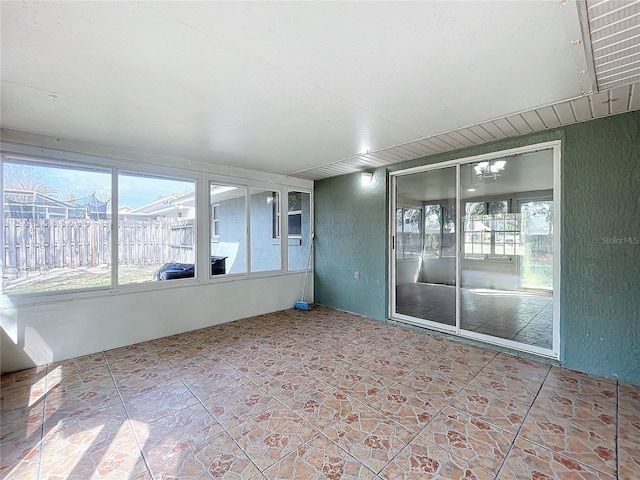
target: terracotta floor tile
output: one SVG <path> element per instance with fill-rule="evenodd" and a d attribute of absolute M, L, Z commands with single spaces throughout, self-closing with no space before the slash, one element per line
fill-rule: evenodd
<path fill-rule="evenodd" d="M 619 443 L 618 456 L 619 454 L 618 463 L 618 470 L 619 480 L 636 480 L 639 478 L 640 466 L 640 443 L 633 442 L 626 440 L 620 440 Z"/>
<path fill-rule="evenodd" d="M 224 361 L 232 365 L 237 366 L 238 370 L 242 366 L 242 362 L 248 359 L 267 354 L 269 354 L 257 345 L 245 342 L 240 343 L 238 342 L 230 342 L 228 345 L 209 350 L 218 357 Z"/>
<path fill-rule="evenodd" d="M 301 371 L 319 380 L 326 382 L 330 381 L 334 375 L 339 374 L 346 371 L 351 365 L 346 362 L 328 354 L 316 354 L 305 359 L 300 367 Z"/>
<path fill-rule="evenodd" d="M 462 413 L 448 406 L 421 432 L 420 436 L 478 467 L 494 475 L 498 470 L 509 449 L 514 438 L 514 434 L 507 432 L 478 419 Z"/>
<path fill-rule="evenodd" d="M 203 406 L 197 404 L 164 417 L 154 422 L 148 423 L 136 421 L 132 421 L 132 425 L 139 444 L 149 465 L 159 464 L 222 432 L 222 428 Z"/>
<path fill-rule="evenodd" d="M 59 368 L 66 373 L 96 368 L 106 367 L 106 360 L 102 352 L 88 355 L 77 357 L 59 362 L 55 362 L 48 365 L 48 372 L 52 372 L 54 370 Z"/>
<path fill-rule="evenodd" d="M 576 395 L 584 397 L 592 401 L 598 400 L 602 402 L 614 400 L 615 402 L 617 389 L 615 380 L 602 378 L 555 366 L 553 366 L 550 370 L 548 375 L 544 383 L 544 387 L 565 392 L 571 392 Z"/>
<path fill-rule="evenodd" d="M 343 392 L 327 384 L 319 383 L 312 388 L 301 391 L 294 392 L 290 398 L 283 398 L 282 402 L 291 409 L 316 428 L 322 430 L 339 420 L 343 419 L 355 409 L 361 406 L 361 403 L 350 397 Z"/>
<path fill-rule="evenodd" d="M 620 382 L 618 390 L 618 403 L 620 411 L 628 414 L 632 414 L 639 418 L 640 418 L 640 386 L 636 386 Z"/>
<path fill-rule="evenodd" d="M 316 353 L 321 352 L 332 352 L 342 348 L 344 340 L 343 341 L 344 336 L 340 334 L 331 332 L 322 334 L 312 337 L 300 338 L 300 342 L 309 348 L 313 349 Z"/>
<path fill-rule="evenodd" d="M 506 400 L 515 400 L 531 405 L 537 394 L 542 384 L 542 379 L 532 379 L 525 375 L 508 372 L 494 371 L 488 369 L 480 372 L 471 380 L 470 384 L 481 389 L 491 391 Z"/>
<path fill-rule="evenodd" d="M 271 372 L 275 371 L 291 364 L 286 362 L 272 353 L 261 349 L 259 352 L 255 352 L 249 356 L 232 362 L 233 365 L 236 369 L 249 378 L 258 378 L 263 377 Z"/>
<path fill-rule="evenodd" d="M 298 367 L 278 359 L 270 355 L 270 361 L 266 362 L 257 368 L 251 368 L 242 372 L 245 376 L 258 385 L 269 383 L 274 378 L 278 377 L 283 378 L 303 375 L 304 376 L 310 376 L 305 372 L 304 372 Z"/>
<path fill-rule="evenodd" d="M 433 375 L 440 375 L 457 381 L 468 382 L 479 373 L 483 365 L 471 364 L 452 358 L 448 358 L 443 354 L 425 360 L 421 366 L 417 370 Z"/>
<path fill-rule="evenodd" d="M 511 433 L 516 434 L 523 422 L 526 414 L 530 410 L 527 404 L 512 400 L 506 400 L 501 397 L 499 397 L 489 390 L 485 390 L 469 385 L 462 390 L 451 402 L 450 405 L 460 411 Z"/>
<path fill-rule="evenodd" d="M 298 448 L 264 471 L 265 478 L 275 479 L 301 479 L 310 480 L 314 479 L 345 480 L 369 480 L 374 478 L 375 474 L 361 463 L 323 435 L 318 435 L 309 442 Z"/>
<path fill-rule="evenodd" d="M 282 402 L 290 398 L 295 392 L 303 392 L 314 388 L 320 381 L 313 377 L 304 373 L 295 367 L 291 367 L 274 373 L 272 376 L 263 379 L 263 383 L 257 384 L 264 390 L 273 397 Z"/>
<path fill-rule="evenodd" d="M 315 355 L 316 355 L 316 349 L 307 346 L 300 343 L 295 343 L 292 347 L 280 349 L 272 353 L 277 358 L 298 368 L 301 368 L 305 363 L 307 359 Z"/>
<path fill-rule="evenodd" d="M 420 363 L 412 359 L 400 358 L 396 356 L 394 357 L 384 354 L 369 358 L 363 365 L 366 368 L 376 375 L 383 377 L 394 383 L 398 382 L 412 371 L 419 367 Z"/>
<path fill-rule="evenodd" d="M 377 473 L 408 443 L 413 439 L 415 433 L 368 407 L 364 406 L 354 411 L 344 419 L 332 425 L 323 431 L 324 435 L 344 449 L 361 462 L 368 468 Z"/>
<path fill-rule="evenodd" d="M 35 406 L 43 401 L 47 392 L 46 383 L 46 379 L 44 376 L 30 384 L 21 383 L 20 385 L 0 389 L 0 411 L 6 411 L 16 409 L 22 409 Z"/>
<path fill-rule="evenodd" d="M 640 386 L 580 373 L 453 340 L 417 329 L 315 305 L 311 313 L 290 309 L 128 346 L 2 376 L 0 395 L 1 477 L 36 480 L 56 475 L 66 478 L 120 478 L 143 480 L 166 478 L 245 478 L 260 479 L 309 478 L 423 479 L 434 478 L 492 478 L 499 470 L 499 478 L 608 478 L 618 473 L 620 480 L 637 480 L 640 469 Z"/>
<path fill-rule="evenodd" d="M 571 459 L 518 437 L 498 475 L 498 480 L 526 480 L 530 479 L 545 480 L 554 480 L 560 478 L 568 478 L 578 480 L 611 480 L 615 478 Z"/>
<path fill-rule="evenodd" d="M 452 454 L 446 450 L 429 442 L 422 437 L 418 436 L 414 439 L 380 472 L 379 477 L 388 480 L 418 480 L 443 479 L 458 480 L 462 479 L 475 480 L 492 480 L 494 476 L 484 471 L 476 465 Z"/>
<path fill-rule="evenodd" d="M 374 355 L 377 353 L 374 349 L 375 343 L 372 341 L 367 342 L 359 341 L 357 342 L 350 342 L 339 345 L 338 348 L 333 351 L 333 354 L 338 358 L 349 363 L 360 363 L 365 362 Z"/>
<path fill-rule="evenodd" d="M 249 382 L 223 393 L 204 400 L 203 404 L 224 429 L 228 431 L 241 424 L 245 421 L 265 411 L 279 406 L 279 402 L 254 384 Z"/>
<path fill-rule="evenodd" d="M 272 465 L 287 454 L 301 446 L 318 433 L 310 424 L 284 406 L 279 406 L 253 417 L 228 431 L 229 435 L 236 441 L 238 445 L 262 471 Z"/>
<path fill-rule="evenodd" d="M 75 415 L 79 412 L 89 411 L 98 407 L 121 404 L 120 399 L 114 386 L 113 388 L 89 389 L 77 389 L 66 391 L 55 388 L 47 393 L 45 401 L 45 418 L 49 418 L 54 414 L 68 416 Z"/>
<path fill-rule="evenodd" d="M 194 358 L 202 357 L 209 358 L 215 357 L 219 361 L 223 361 L 216 356 L 203 346 L 198 344 L 197 348 L 191 346 L 180 349 L 177 346 L 175 350 L 158 351 L 159 354 L 164 362 L 174 368 L 180 367 L 181 365 L 188 364 L 193 364 Z"/>
<path fill-rule="evenodd" d="M 120 356 L 110 359 L 107 355 L 107 362 L 111 371 L 116 379 L 122 376 L 133 372 L 137 372 L 145 368 L 150 368 L 166 364 L 155 350 L 150 349 L 150 350 L 137 353 L 132 353 L 125 356 Z"/>
<path fill-rule="evenodd" d="M 96 427 L 77 432 L 69 429 L 59 432 L 53 430 L 49 432 L 43 441 L 41 457 L 40 478 L 64 478 L 83 479 L 106 478 L 126 478 L 133 477 L 145 472 L 147 468 L 145 464 L 128 421 L 115 426 L 106 425 L 102 428 Z"/>
<path fill-rule="evenodd" d="M 208 369 L 223 365 L 228 366 L 228 364 L 211 352 L 203 347 L 202 349 L 192 354 L 185 352 L 177 352 L 169 357 L 162 355 L 161 358 L 180 376 L 191 372 L 198 373 L 202 373 Z"/>
<path fill-rule="evenodd" d="M 384 390 L 396 381 L 371 372 L 368 369 L 354 365 L 350 365 L 343 369 L 337 369 L 326 382 L 336 387 L 348 395 L 363 403 Z"/>
<path fill-rule="evenodd" d="M 223 432 L 218 435 L 192 448 L 172 457 L 166 462 L 149 466 L 155 479 L 172 479 L 189 480 L 213 478 L 222 478 L 232 480 L 248 480 L 259 473 L 258 469 L 227 434 Z"/>
<path fill-rule="evenodd" d="M 532 408 L 523 425 L 519 435 L 524 438 L 594 468 L 614 476 L 616 467 L 615 444 L 616 425 L 609 423 L 608 419 L 589 420 L 568 418 L 552 415 L 546 411 Z"/>
<path fill-rule="evenodd" d="M 113 360 L 122 360 L 127 358 L 133 355 L 139 355 L 147 353 L 155 353 L 155 351 L 151 345 L 147 342 L 142 342 L 134 344 L 108 350 L 103 352 L 108 363 Z"/>
<path fill-rule="evenodd" d="M 621 440 L 626 440 L 640 445 L 640 413 L 633 412 L 620 409 L 618 415 L 618 435 Z"/>
<path fill-rule="evenodd" d="M 124 400 L 129 400 L 137 396 L 151 395 L 157 390 L 173 384 L 182 383 L 179 377 L 169 369 L 151 369 L 143 373 L 138 377 L 133 376 L 121 381 L 116 382 L 119 393 Z"/>
<path fill-rule="evenodd" d="M 405 330 L 409 330 L 406 341 L 404 343 L 407 345 L 415 346 L 417 348 L 422 348 L 433 356 L 440 354 L 450 345 L 450 340 L 442 337 L 407 328 Z"/>
<path fill-rule="evenodd" d="M 40 438 L 41 430 L 44 419 L 44 402 L 41 402 L 31 407 L 9 410 L 4 410 L 0 411 L 0 443 L 7 440 L 20 439 Z"/>
<path fill-rule="evenodd" d="M 116 399 L 116 401 L 104 403 L 94 404 L 87 402 L 75 409 L 70 410 L 66 409 L 48 412 L 44 421 L 44 431 L 45 435 L 50 435 L 54 432 L 66 435 L 72 435 L 75 433 L 96 428 L 104 430 L 109 427 L 114 428 L 119 428 L 121 424 L 125 423 L 128 418 L 121 402 Z"/>
<path fill-rule="evenodd" d="M 429 396 L 423 395 L 409 387 L 401 384 L 396 384 L 385 390 L 368 401 L 367 406 L 377 411 L 417 434 L 445 407 L 446 403 L 435 400 L 430 400 Z"/>
<path fill-rule="evenodd" d="M 484 369 L 486 371 L 491 371 L 514 374 L 532 379 L 543 380 L 547 375 L 551 367 L 551 365 L 504 353 L 498 353 Z"/>
<path fill-rule="evenodd" d="M 30 387 L 35 384 L 42 381 L 46 377 L 47 371 L 47 366 L 45 365 L 22 370 L 2 375 L 0 382 L 0 389 L 4 390 L 19 387 Z"/>
<path fill-rule="evenodd" d="M 442 353 L 442 356 L 460 361 L 460 362 L 477 365 L 484 366 L 493 360 L 497 355 L 497 351 L 457 341 L 453 341 L 451 346 Z"/>
<path fill-rule="evenodd" d="M 55 388 L 59 391 L 64 391 L 78 389 L 112 389 L 114 386 L 114 380 L 106 364 L 86 369 L 67 372 L 61 366 L 47 372 L 47 392 Z"/>
<path fill-rule="evenodd" d="M 0 448 L 2 453 L 0 456 L 0 478 L 13 479 L 33 479 L 37 478 L 39 466 L 41 445 L 40 444 L 40 437 L 20 438 L 16 438 L 4 441 L 0 443 Z"/>
<path fill-rule="evenodd" d="M 195 404 L 198 400 L 189 389 L 180 382 L 159 388 L 150 393 L 128 399 L 123 399 L 127 413 L 131 420 L 146 422 L 151 422 Z"/>
<path fill-rule="evenodd" d="M 219 336 L 211 334 L 207 335 L 203 334 L 198 336 L 195 340 L 212 354 L 240 345 L 249 345 L 249 342 L 243 338 L 235 338 L 231 335 L 225 335 Z"/>
<path fill-rule="evenodd" d="M 614 424 L 616 421 L 616 404 L 615 399 L 611 400 L 601 396 L 585 395 L 578 395 L 560 388 L 553 391 L 549 386 L 545 386 L 539 393 L 532 407 L 537 412 L 546 412 L 550 414 L 567 418 L 571 418 L 589 420 L 600 420 L 609 424 Z"/>
<path fill-rule="evenodd" d="M 186 386 L 195 392 L 197 390 L 201 392 L 206 388 L 210 396 L 218 393 L 223 392 L 249 382 L 249 380 L 237 370 L 229 366 L 223 366 L 214 368 L 207 372 L 191 375 L 187 375 L 182 378 Z"/>
<path fill-rule="evenodd" d="M 435 373 L 430 371 L 427 367 L 420 367 L 401 379 L 399 383 L 409 387 L 416 392 L 434 402 L 447 403 L 451 401 L 465 386 L 466 382 L 444 375 L 439 372 Z"/>

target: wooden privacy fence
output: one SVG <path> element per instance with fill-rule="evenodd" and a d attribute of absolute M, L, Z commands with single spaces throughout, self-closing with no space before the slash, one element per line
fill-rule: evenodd
<path fill-rule="evenodd" d="M 54 268 L 77 267 L 92 267 L 111 264 L 111 224 L 110 220 L 4 218 L 4 257 L 5 269 L 14 269 L 20 271 L 28 271 Z M 153 220 L 119 220 L 118 225 L 119 264 L 136 266 L 155 265 L 173 261 L 187 263 L 194 263 L 194 235 L 193 220 L 178 218 L 164 218 Z"/>

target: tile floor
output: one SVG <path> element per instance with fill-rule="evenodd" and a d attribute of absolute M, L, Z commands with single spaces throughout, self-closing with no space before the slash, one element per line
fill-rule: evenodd
<path fill-rule="evenodd" d="M 310 312 L 288 310 L 125 347 L 3 376 L 1 394 L 0 477 L 8 479 L 195 479 L 214 478 L 237 479 L 426 479 L 430 478 L 481 479 L 640 479 L 640 387 L 530 361 L 403 327 L 317 306 Z"/>
<path fill-rule="evenodd" d="M 552 295 L 547 293 L 536 293 L 524 291 L 517 292 L 494 290 L 461 288 L 461 325 L 463 329 L 515 341 L 548 349 L 552 349 L 553 312 Z M 447 285 L 423 283 L 411 283 L 398 286 L 396 292 L 396 312 L 422 319 L 453 326 L 456 322 L 455 287 Z"/>

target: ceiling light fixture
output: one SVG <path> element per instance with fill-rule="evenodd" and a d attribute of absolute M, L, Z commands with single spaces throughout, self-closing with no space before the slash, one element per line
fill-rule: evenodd
<path fill-rule="evenodd" d="M 491 178 L 495 179 L 501 175 L 505 168 L 506 164 L 506 160 L 494 160 L 490 161 L 483 161 L 476 164 L 473 168 L 475 173 L 478 178 L 482 179 L 487 178 Z"/>

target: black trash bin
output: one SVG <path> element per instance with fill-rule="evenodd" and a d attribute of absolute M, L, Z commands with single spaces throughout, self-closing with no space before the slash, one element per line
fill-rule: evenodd
<path fill-rule="evenodd" d="M 175 279 L 186 278 L 190 278 L 195 276 L 195 264 L 187 264 L 172 262 L 170 263 L 166 263 L 159 268 L 154 274 L 154 279 L 158 281 Z"/>
<path fill-rule="evenodd" d="M 195 276 L 195 265 L 173 262 L 163 264 L 154 274 L 154 279 L 158 281 L 185 278 L 191 278 Z M 218 275 L 226 273 L 226 257 L 212 256 L 211 259 L 211 275 Z"/>
<path fill-rule="evenodd" d="M 212 256 L 211 259 L 211 274 L 213 275 L 226 274 L 226 257 Z"/>

